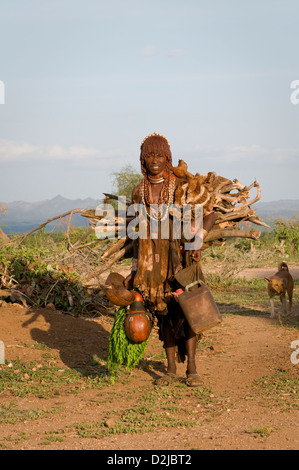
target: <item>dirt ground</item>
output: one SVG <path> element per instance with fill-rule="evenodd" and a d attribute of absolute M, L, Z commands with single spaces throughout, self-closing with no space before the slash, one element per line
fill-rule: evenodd
<path fill-rule="evenodd" d="M 164 427 L 148 432 L 112 434 L 104 437 L 99 436 L 82 438 L 73 430 L 80 424 L 98 422 L 117 410 L 121 412 L 134 405 L 138 390 L 154 391 L 153 379 L 165 372 L 165 360 L 159 361 L 151 360 L 151 367 L 138 367 L 123 381 L 118 381 L 101 389 L 84 389 L 75 394 L 66 391 L 55 398 L 17 397 L 8 388 L 0 393 L 0 407 L 7 409 L 12 402 L 21 410 L 29 409 L 50 410 L 57 406 L 62 410 L 58 413 L 48 413 L 35 420 L 18 420 L 14 423 L 0 422 L 0 445 L 5 449 L 44 450 L 57 449 L 80 450 L 206 450 L 246 449 L 299 450 L 299 420 L 298 397 L 295 407 L 288 409 L 264 393 L 259 393 L 254 385 L 257 380 L 282 372 L 290 379 L 298 378 L 299 366 L 291 362 L 291 343 L 299 339 L 299 328 L 287 328 L 269 317 L 268 309 L 263 308 L 250 314 L 250 306 L 243 306 L 247 313 L 242 316 L 242 309 L 234 314 L 232 306 L 220 305 L 221 313 L 232 313 L 225 316 L 222 325 L 204 335 L 197 357 L 197 367 L 206 387 L 210 389 L 210 402 L 204 402 L 184 384 L 185 364 L 178 364 L 178 370 L 183 382 L 170 385 L 167 390 L 176 391 L 179 385 L 179 407 L 189 411 L 189 420 L 193 420 L 193 426 Z M 49 309 L 34 310 L 17 305 L 7 304 L 0 307 L 0 338 L 5 344 L 6 357 L 12 364 L 19 359 L 23 361 L 40 361 L 41 350 L 34 348 L 35 344 L 45 344 L 57 358 L 55 362 L 62 370 L 78 368 L 87 362 L 87 358 L 95 354 L 107 359 L 109 335 L 112 325 L 111 319 L 103 318 L 89 319 L 77 318 Z M 163 351 L 155 331 L 151 337 L 146 353 L 145 361 L 152 359 L 158 351 Z M 63 439 L 47 441 L 46 436 L 64 429 Z M 286 392 L 284 400 L 289 400 L 291 392 Z M 299 308 L 295 306 L 294 314 L 299 315 Z M 6 368 L 8 364 L 0 366 L 0 372 Z M 106 425 L 113 427 L 113 421 Z"/>

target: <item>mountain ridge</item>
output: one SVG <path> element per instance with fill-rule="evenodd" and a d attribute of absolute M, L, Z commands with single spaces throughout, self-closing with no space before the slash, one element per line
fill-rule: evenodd
<path fill-rule="evenodd" d="M 2 229 L 6 234 L 19 233 L 24 233 L 38 226 L 49 219 L 60 215 L 74 209 L 89 209 L 96 208 L 102 200 L 90 198 L 72 200 L 57 194 L 54 198 L 40 201 L 29 202 L 23 201 L 15 201 L 8 203 L 2 202 L 7 208 L 7 212 L 0 220 L 0 224 L 2 225 Z M 74 214 L 72 221 L 73 225 L 82 226 L 88 225 L 88 219 L 81 217 L 80 214 Z M 49 224 L 49 229 L 53 226 Z"/>

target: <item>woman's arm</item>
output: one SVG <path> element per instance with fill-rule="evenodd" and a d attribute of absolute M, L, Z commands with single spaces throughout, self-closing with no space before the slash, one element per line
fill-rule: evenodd
<path fill-rule="evenodd" d="M 203 219 L 203 242 L 209 232 L 212 228 L 216 220 L 216 216 L 215 212 L 210 212 L 210 213 L 206 215 Z M 191 259 L 196 262 L 199 262 L 201 257 L 201 249 L 197 249 L 199 250 L 193 250 L 192 254 L 191 255 Z"/>

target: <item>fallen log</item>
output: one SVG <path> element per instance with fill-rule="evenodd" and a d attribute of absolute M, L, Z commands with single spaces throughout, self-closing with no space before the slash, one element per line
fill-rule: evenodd
<path fill-rule="evenodd" d="M 260 232 L 256 230 L 252 230 L 246 231 L 248 230 L 228 229 L 212 229 L 207 235 L 205 239 L 205 243 L 211 242 L 222 239 L 229 238 L 241 237 L 242 238 L 249 238 L 254 240 L 258 240 L 260 236 Z"/>

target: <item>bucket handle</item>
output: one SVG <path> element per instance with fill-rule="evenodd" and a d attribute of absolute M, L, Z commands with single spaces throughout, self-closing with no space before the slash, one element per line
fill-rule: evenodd
<path fill-rule="evenodd" d="M 196 285 L 199 285 L 197 284 L 202 285 L 203 283 L 204 282 L 200 280 L 196 280 L 198 281 L 195 281 L 191 283 L 185 287 L 185 291 L 189 291 L 189 289 Z"/>

